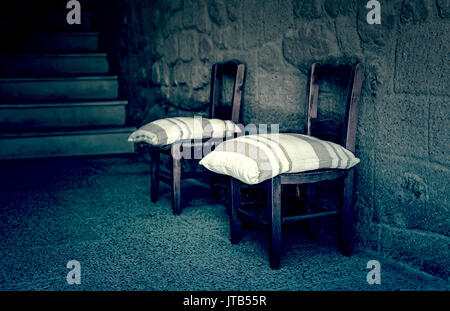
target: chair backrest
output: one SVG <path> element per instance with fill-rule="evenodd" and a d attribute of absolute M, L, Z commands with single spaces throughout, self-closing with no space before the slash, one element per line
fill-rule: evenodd
<path fill-rule="evenodd" d="M 340 66 L 340 68 L 347 68 L 347 73 L 349 72 L 348 94 L 346 102 L 346 107 L 345 120 L 344 124 L 339 124 L 334 120 L 318 120 L 319 77 L 324 75 L 329 67 L 314 63 L 311 68 L 309 77 L 306 104 L 307 117 L 306 124 L 306 131 L 307 135 L 316 136 L 316 128 L 320 128 L 320 134 L 324 137 L 318 137 L 331 140 L 330 137 L 334 136 L 336 141 L 352 152 L 355 152 L 357 124 L 358 105 L 360 98 L 362 86 L 364 79 L 364 69 L 362 64 L 358 63 L 352 66 Z M 321 66 L 325 72 L 320 72 Z"/>
<path fill-rule="evenodd" d="M 245 65 L 237 61 L 229 61 L 227 62 L 213 65 L 211 74 L 210 113 L 210 118 L 230 119 L 237 124 L 239 122 L 243 88 L 245 79 Z M 231 107 L 231 111 L 224 112 L 219 106 L 221 99 L 223 84 L 223 80 L 224 76 L 228 76 L 234 79 L 234 83 L 232 92 Z"/>

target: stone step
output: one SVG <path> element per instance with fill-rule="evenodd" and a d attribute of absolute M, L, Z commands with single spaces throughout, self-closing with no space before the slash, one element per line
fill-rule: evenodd
<path fill-rule="evenodd" d="M 96 74 L 98 75 L 107 74 L 109 70 L 107 55 L 98 53 L 99 54 L 0 54 L 0 75 L 5 77 L 18 76 L 45 76 L 85 74 Z"/>
<path fill-rule="evenodd" d="M 92 125 L 101 126 L 121 126 L 125 124 L 126 116 L 126 109 L 127 101 L 96 101 L 94 102 L 79 102 L 57 103 L 37 103 L 15 104 L 0 104 L 0 129 L 10 130 L 15 129 L 59 128 L 78 127 L 83 127 Z"/>
<path fill-rule="evenodd" d="M 76 130 L 54 131 L 45 131 L 25 133 L 0 133 L 0 160 L 13 159 L 36 158 L 89 155 L 111 154 L 134 153 L 134 144 L 127 141 L 128 137 L 136 128 L 130 127 L 112 127 L 110 128 Z"/>
<path fill-rule="evenodd" d="M 39 78 L 0 78 L 0 103 L 24 102 L 49 101 L 65 101 L 88 100 L 106 100 L 117 99 L 118 95 L 118 85 L 117 76 L 94 76 L 90 77 Z"/>
<path fill-rule="evenodd" d="M 4 39 L 4 51 L 13 52 L 63 52 L 75 53 L 80 52 L 94 52 L 98 51 L 98 32 L 37 32 L 33 33 L 17 33 L 5 35 Z"/>

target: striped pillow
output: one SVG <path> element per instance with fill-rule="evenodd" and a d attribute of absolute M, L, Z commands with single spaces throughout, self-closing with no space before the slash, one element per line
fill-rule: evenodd
<path fill-rule="evenodd" d="M 214 172 L 234 177 L 247 184 L 257 184 L 283 173 L 295 173 L 320 169 L 348 169 L 359 163 L 359 159 L 355 157 L 352 153 L 338 144 L 301 134 L 260 134 L 243 136 L 223 142 L 212 152 L 207 155 L 200 161 L 201 165 Z"/>
<path fill-rule="evenodd" d="M 199 117 L 176 117 L 172 118 L 160 119 L 147 124 L 135 131 L 129 136 L 128 141 L 133 142 L 144 142 L 156 146 L 164 146 L 172 144 L 178 141 L 200 140 L 206 138 L 218 138 L 231 137 L 235 133 L 240 133 L 241 131 L 237 125 L 231 121 L 226 121 L 218 119 L 210 119 Z"/>

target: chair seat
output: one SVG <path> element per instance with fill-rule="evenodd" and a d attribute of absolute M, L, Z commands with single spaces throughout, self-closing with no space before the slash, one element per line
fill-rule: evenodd
<path fill-rule="evenodd" d="M 327 169 L 325 170 L 317 170 L 298 173 L 286 173 L 281 175 L 281 184 L 294 184 L 313 183 L 344 178 L 348 175 L 348 170 L 336 169 Z"/>

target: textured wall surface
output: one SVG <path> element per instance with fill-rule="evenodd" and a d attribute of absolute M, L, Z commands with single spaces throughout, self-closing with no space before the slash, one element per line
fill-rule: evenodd
<path fill-rule="evenodd" d="M 449 155 L 450 69 L 450 5 L 448 0 L 401 0 L 381 1 L 382 25 L 369 25 L 366 21 L 366 0 L 171 0 L 164 1 L 130 0 L 121 2 L 117 9 L 120 18 L 115 26 L 121 39 L 114 42 L 124 95 L 130 100 L 129 120 L 137 125 L 162 117 L 180 115 L 207 114 L 210 68 L 212 63 L 232 58 L 244 61 L 248 68 L 242 114 L 243 123 L 279 123 L 282 131 L 303 131 L 304 105 L 307 71 L 312 62 L 350 63 L 359 60 L 366 65 L 366 77 L 359 112 L 357 155 L 362 160 L 357 169 L 356 239 L 359 246 L 412 265 L 429 273 L 448 279 L 450 230 L 449 203 L 450 159 Z M 334 97 L 333 89 L 325 89 L 325 96 Z"/>

